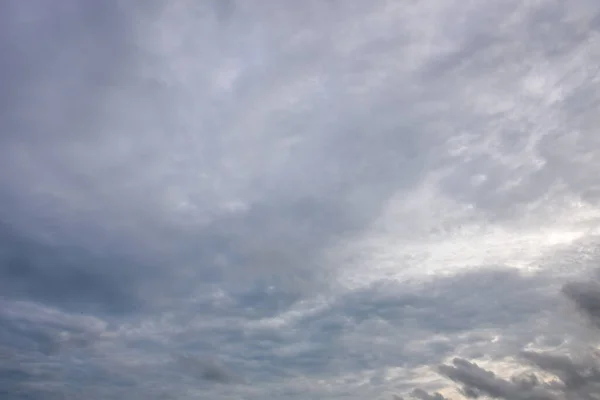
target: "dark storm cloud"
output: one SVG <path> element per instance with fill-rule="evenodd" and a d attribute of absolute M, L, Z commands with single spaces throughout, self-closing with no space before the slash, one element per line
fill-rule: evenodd
<path fill-rule="evenodd" d="M 498 377 L 495 373 L 484 369 L 480 367 L 476 364 L 460 358 L 455 358 L 452 363 L 454 365 L 443 365 L 439 367 L 440 373 L 453 381 L 462 385 L 462 392 L 466 397 L 473 398 L 477 398 L 481 396 L 489 396 L 493 398 L 516 399 L 528 399 L 551 400 L 559 398 L 550 391 L 539 384 L 537 377 L 533 376 L 522 378 L 515 377 L 509 380 Z"/>
<path fill-rule="evenodd" d="M 576 282 L 566 285 L 563 289 L 564 294 L 573 301 L 577 308 L 595 324 L 600 329 L 600 286 L 599 282 L 589 281 L 587 282 Z"/>
<path fill-rule="evenodd" d="M 412 393 L 411 391 L 411 396 L 417 399 L 422 400 L 447 400 L 447 398 L 437 392 L 432 394 L 428 393 L 421 389 L 415 389 Z"/>
<path fill-rule="evenodd" d="M 540 400 L 565 399 L 594 399 L 600 389 L 600 373 L 597 359 L 575 360 L 572 356 L 535 352 L 528 352 L 522 354 L 521 361 L 528 362 L 536 366 L 539 370 L 552 375 L 554 379 L 540 378 L 533 372 L 522 374 L 514 375 L 507 379 L 501 378 L 491 371 L 485 369 L 474 363 L 461 358 L 455 358 L 451 365 L 443 365 L 438 368 L 440 373 L 460 385 L 460 390 L 465 397 L 476 398 L 483 396 L 504 399 L 536 399 Z"/>
<path fill-rule="evenodd" d="M 588 355 L 588 359 L 583 359 L 575 360 L 573 356 L 559 354 L 532 352 L 523 352 L 522 356 L 527 360 L 543 370 L 551 373 L 558 377 L 564 386 L 564 390 L 569 393 L 582 394 L 585 392 L 594 392 L 600 389 L 600 371 L 597 362 L 599 360 L 593 358 L 592 354 Z"/>
<path fill-rule="evenodd" d="M 178 363 L 184 370 L 188 374 L 196 378 L 210 382 L 226 384 L 241 382 L 240 377 L 235 374 L 219 361 L 213 358 L 204 358 L 187 355 L 177 355 L 176 359 Z"/>
<path fill-rule="evenodd" d="M 442 365 L 438 367 L 439 373 L 458 384 L 460 393 L 468 398 L 478 398 L 484 396 L 503 399 L 561 400 L 596 399 L 600 388 L 600 360 L 597 350 L 591 345 L 583 343 L 575 343 L 560 352 L 523 351 L 517 355 L 517 360 L 522 366 L 529 367 L 528 372 L 516 374 L 504 378 L 489 370 L 484 369 L 476 363 L 459 357 L 454 358 L 451 365 Z M 574 282 L 565 284 L 561 292 L 597 324 L 595 304 L 598 296 L 598 285 L 595 279 L 584 283 Z M 419 388 L 419 393 L 430 396 Z M 580 349 L 583 344 L 584 352 Z M 545 375 L 540 375 L 540 370 Z"/>

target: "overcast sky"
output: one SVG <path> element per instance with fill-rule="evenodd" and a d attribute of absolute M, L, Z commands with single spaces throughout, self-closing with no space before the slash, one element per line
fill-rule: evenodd
<path fill-rule="evenodd" d="M 525 400 L 595 399 L 600 387 L 600 372 L 587 357 L 598 344 L 600 297 L 595 297 L 600 236 L 600 3 L 596 0 L 123 0 L 0 0 L 0 396 L 4 399 L 374 399 L 458 399 L 481 396 Z"/>

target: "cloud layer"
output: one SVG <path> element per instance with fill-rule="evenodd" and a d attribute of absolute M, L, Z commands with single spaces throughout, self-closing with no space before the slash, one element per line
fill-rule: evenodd
<path fill-rule="evenodd" d="M 484 396 L 501 399 L 596 399 L 600 388 L 600 365 L 597 344 L 576 341 L 574 345 L 564 345 L 560 351 L 522 351 L 517 359 L 521 362 L 521 366 L 511 368 L 522 370 L 506 378 L 499 376 L 495 373 L 463 358 L 456 357 L 452 361 L 452 365 L 440 365 L 437 372 L 459 385 L 458 393 L 467 398 L 478 398 Z M 586 284 L 572 283 L 565 285 L 564 292 L 585 317 L 594 321 L 598 318 L 598 309 L 592 306 L 600 297 L 600 284 L 588 282 Z M 445 399 L 440 393 L 430 394 L 419 388 L 412 391 L 412 397 L 419 399 Z"/>
<path fill-rule="evenodd" d="M 512 399 L 589 399 L 598 391 L 598 367 L 590 349 L 596 349 L 600 302 L 596 285 L 600 152 L 597 125 L 600 6 L 593 0 L 485 1 L 217 1 L 89 2 L 61 0 L 54 3 L 8 0 L 0 5 L 0 297 L 0 395 L 8 399 L 141 399 L 378 398 L 456 399 L 482 396 Z"/>

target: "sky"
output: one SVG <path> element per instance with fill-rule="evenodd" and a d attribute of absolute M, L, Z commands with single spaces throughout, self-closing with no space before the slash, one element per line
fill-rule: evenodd
<path fill-rule="evenodd" d="M 472 398 L 571 400 L 600 399 L 600 250 L 600 112 L 600 4 L 595 0 L 302 0 L 104 0 L 3 0 L 0 5 L 0 396 L 4 399 L 232 399 L 454 400 Z"/>

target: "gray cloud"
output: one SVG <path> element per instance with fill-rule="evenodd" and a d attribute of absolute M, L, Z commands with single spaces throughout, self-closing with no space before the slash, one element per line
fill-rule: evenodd
<path fill-rule="evenodd" d="M 536 368 L 525 373 L 514 374 L 508 378 L 500 377 L 495 373 L 463 358 L 457 357 L 452 360 L 452 365 L 442 365 L 438 367 L 439 373 L 460 385 L 460 391 L 466 398 L 478 398 L 482 396 L 505 399 L 594 399 L 600 389 L 600 366 L 597 355 L 590 346 L 584 345 L 584 355 L 581 355 L 580 344 L 576 343 L 570 346 L 560 352 L 522 351 L 517 358 L 518 362 Z M 569 283 L 563 286 L 562 293 L 587 315 L 594 318 L 594 297 L 597 291 L 597 284 L 593 280 L 585 283 Z M 412 395 L 419 398 L 434 398 L 434 396 L 418 388 Z"/>
<path fill-rule="evenodd" d="M 439 367 L 440 373 L 446 376 L 453 381 L 463 385 L 462 392 L 466 397 L 473 398 L 477 398 L 484 395 L 494 398 L 517 399 L 557 399 L 558 397 L 548 389 L 539 385 L 538 378 L 533 375 L 523 380 L 516 378 L 508 380 L 496 376 L 493 372 L 485 370 L 476 364 L 460 358 L 454 358 L 452 366 L 448 365 L 443 365 Z"/>
<path fill-rule="evenodd" d="M 131 276 L 132 268 L 124 268 L 129 260 L 117 257 L 112 258 L 93 254 L 74 248 L 45 245 L 21 236 L 4 225 L 0 225 L 0 290 L 8 297 L 22 299 L 32 299 L 78 311 L 95 310 L 101 312 L 120 313 L 133 311 L 139 307 L 135 294 L 135 283 Z"/>
<path fill-rule="evenodd" d="M 151 399 L 376 398 L 393 393 L 426 400 L 456 397 L 434 368 L 452 357 L 458 361 L 441 369 L 463 387 L 463 395 L 532 398 L 589 396 L 596 389 L 595 362 L 576 355 L 569 345 L 594 342 L 556 293 L 598 262 L 598 152 L 597 127 L 598 3 L 594 0 L 520 2 L 499 0 L 408 2 L 374 1 L 201 1 L 103 2 L 10 0 L 0 3 L 0 372 L 0 397 L 30 398 Z M 597 287 L 574 282 L 563 289 L 568 299 L 597 327 Z M 517 353 L 519 366 L 536 374 L 511 376 L 482 363 L 510 360 Z"/>
<path fill-rule="evenodd" d="M 559 355 L 529 351 L 522 354 L 524 359 L 544 372 L 555 377 L 551 380 L 543 380 L 534 373 L 514 375 L 507 379 L 501 378 L 491 371 L 482 368 L 475 363 L 459 358 L 455 358 L 452 365 L 443 365 L 439 367 L 439 372 L 453 381 L 461 385 L 460 393 L 469 398 L 477 398 L 483 396 L 505 399 L 594 399 L 600 386 L 599 379 L 598 365 L 596 361 L 575 360 L 571 357 L 564 355 Z"/>
<path fill-rule="evenodd" d="M 42 1 L 21 2 L 10 0 L 2 3 L 2 27 L 0 33 L 0 47 L 3 55 L 0 67 L 4 83 L 0 111 L 3 133 L 0 140 L 5 146 L 16 140 L 22 142 L 33 139 L 51 143 L 50 137 L 62 137 L 66 134 L 72 135 L 75 127 L 84 136 L 82 121 L 92 113 L 102 92 L 111 85 L 121 62 L 129 54 L 127 31 L 127 9 L 115 1 L 87 5 L 71 0 L 61 0 L 52 8 Z"/>
<path fill-rule="evenodd" d="M 240 382 L 240 378 L 235 374 L 224 366 L 221 362 L 213 358 L 200 358 L 189 355 L 178 355 L 176 358 L 177 362 L 182 366 L 185 371 L 193 377 L 211 382 L 227 384 Z"/>
<path fill-rule="evenodd" d="M 577 308 L 593 322 L 598 327 L 600 327 L 600 285 L 596 282 L 593 281 L 589 282 L 576 282 L 566 285 L 563 289 L 564 294 L 573 301 Z"/>
<path fill-rule="evenodd" d="M 534 352 L 524 352 L 524 358 L 543 370 L 550 372 L 556 375 L 564 385 L 564 389 L 567 394 L 572 393 L 579 396 L 586 396 L 586 393 L 592 394 L 597 392 L 600 387 L 600 375 L 599 366 L 596 360 L 575 360 L 571 357 L 564 355 Z"/>
<path fill-rule="evenodd" d="M 219 21 L 224 22 L 228 22 L 232 17 L 235 11 L 236 4 L 236 0 L 230 0 L 218 1 L 214 0 L 214 6 L 215 14 Z"/>
<path fill-rule="evenodd" d="M 415 398 L 421 400 L 446 400 L 447 398 L 442 395 L 441 394 L 436 392 L 437 393 L 430 394 L 421 389 L 416 389 L 410 394 Z"/>

